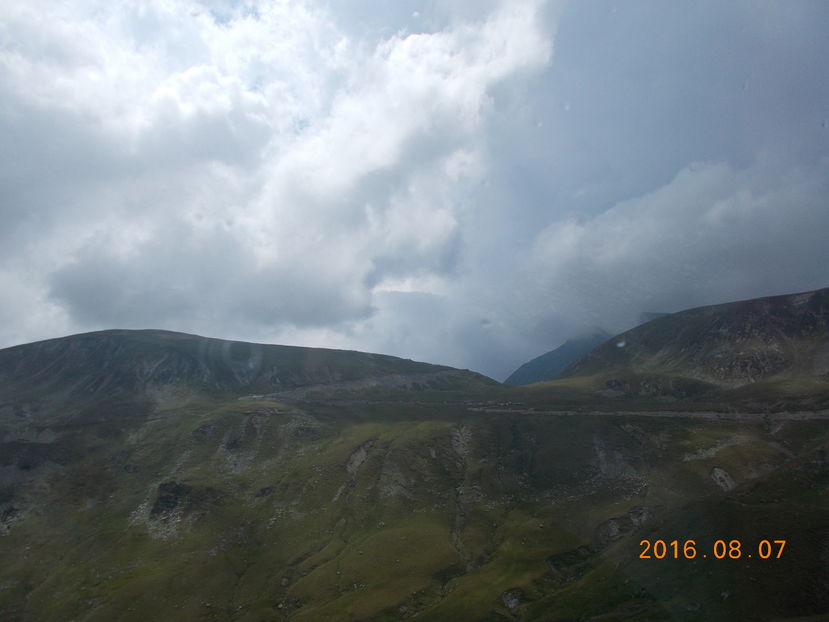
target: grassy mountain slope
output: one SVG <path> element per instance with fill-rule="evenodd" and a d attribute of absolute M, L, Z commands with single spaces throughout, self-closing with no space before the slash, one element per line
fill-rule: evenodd
<path fill-rule="evenodd" d="M 109 330 L 38 342 L 0 350 L 0 379 L 5 383 L 51 388 L 68 389 L 73 393 L 133 393 L 167 385 L 186 386 L 196 390 L 215 392 L 225 391 L 274 392 L 308 386 L 360 380 L 397 374 L 424 374 L 442 372 L 486 384 L 489 380 L 479 375 L 446 367 L 375 354 L 338 350 L 258 344 L 214 339 L 167 331 L 147 330 Z"/>
<path fill-rule="evenodd" d="M 349 351 L 235 342 L 166 331 L 146 330 L 108 330 L 33 343 L 0 350 L 0 400 L 26 398 L 28 407 L 37 412 L 40 420 L 73 417 L 104 402 L 124 410 L 142 411 L 174 404 L 183 405 L 201 396 L 213 398 L 230 395 L 269 394 L 342 393 L 372 387 L 403 390 L 442 389 L 462 389 L 479 390 L 498 385 L 495 381 L 476 373 L 389 356 Z"/>
<path fill-rule="evenodd" d="M 692 309 L 657 319 L 618 335 L 587 354 L 564 371 L 561 378 L 587 385 L 590 377 L 593 388 L 628 396 L 668 396 L 733 403 L 786 403 L 789 399 L 809 407 L 825 407 L 829 402 L 829 288 L 799 294 L 770 297 Z"/>
<path fill-rule="evenodd" d="M 55 430 L 52 437 L 38 441 L 5 441 L 2 446 L 3 536 L 0 540 L 0 618 L 11 620 L 179 620 L 482 620 L 486 619 L 569 620 L 599 616 L 609 620 L 763 620 L 826 613 L 829 568 L 823 559 L 829 546 L 829 465 L 829 425 L 824 421 L 724 421 L 608 415 L 563 417 L 490 415 L 471 411 L 462 403 L 425 406 L 403 402 L 338 405 L 232 400 L 157 412 L 142 418 L 120 418 Z M 693 539 L 710 553 L 715 539 L 741 539 L 753 551 L 763 539 L 788 539 L 786 554 L 780 560 L 639 560 L 642 538 Z"/>
<path fill-rule="evenodd" d="M 724 386 L 739 386 L 780 375 L 803 375 L 825 377 L 829 369 L 829 288 L 805 293 L 756 299 L 693 309 L 657 319 L 621 334 L 573 364 L 564 374 L 571 376 L 592 374 L 606 369 L 619 367 L 640 371 L 656 370 L 674 373 Z"/>
<path fill-rule="evenodd" d="M 290 360 L 296 350 L 209 340 L 166 333 L 130 332 L 86 335 L 0 351 L 0 585 L 1 620 L 566 620 L 780 620 L 829 614 L 829 420 L 783 413 L 750 418 L 694 412 L 573 414 L 523 411 L 502 401 L 522 390 L 528 395 L 545 387 L 501 388 L 475 374 L 371 355 L 315 350 Z M 696 540 L 700 555 L 692 559 L 640 559 L 641 539 Z M 714 541 L 739 539 L 745 556 L 715 560 Z M 760 541 L 787 539 L 781 559 L 760 559 Z"/>

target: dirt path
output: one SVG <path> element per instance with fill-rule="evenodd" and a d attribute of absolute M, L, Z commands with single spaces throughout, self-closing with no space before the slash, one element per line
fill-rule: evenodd
<path fill-rule="evenodd" d="M 468 411 L 477 412 L 528 415 L 561 416 L 631 416 L 669 418 L 686 418 L 707 420 L 750 421 L 765 421 L 829 420 L 829 410 L 814 411 L 762 413 L 723 412 L 707 411 L 593 411 L 519 409 L 484 407 L 466 407 Z"/>

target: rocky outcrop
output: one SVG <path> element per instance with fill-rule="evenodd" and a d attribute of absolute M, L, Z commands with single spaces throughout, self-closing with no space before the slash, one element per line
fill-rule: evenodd
<path fill-rule="evenodd" d="M 724 491 L 728 492 L 732 490 L 736 487 L 736 483 L 730 474 L 725 470 L 719 467 L 714 467 L 710 474 L 711 479 Z"/>

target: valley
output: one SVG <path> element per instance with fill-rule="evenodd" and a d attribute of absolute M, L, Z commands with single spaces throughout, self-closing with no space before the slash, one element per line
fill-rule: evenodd
<path fill-rule="evenodd" d="M 829 613 L 829 413 L 823 372 L 807 376 L 799 355 L 797 378 L 783 366 L 773 375 L 736 386 L 682 376 L 680 368 L 590 367 L 590 374 L 511 388 L 472 372 L 370 354 L 238 343 L 159 331 L 104 331 L 0 350 L 0 612 L 3 620 L 552 620 L 817 620 Z M 803 351 L 820 361 L 819 338 Z M 676 317 L 670 315 L 633 330 L 641 332 Z"/>
<path fill-rule="evenodd" d="M 432 405 L 391 402 L 330 405 L 254 400 L 205 402 L 123 418 L 98 413 L 99 421 L 57 425 L 41 442 L 3 439 L 4 500 L 0 602 L 4 619 L 213 619 L 217 620 L 488 619 L 564 620 L 575 619 L 783 619 L 825 610 L 829 513 L 825 503 L 829 479 L 829 423 L 796 415 L 739 417 L 717 413 L 643 412 L 554 415 L 546 413 L 497 411 L 444 399 Z M 639 541 L 659 537 L 669 540 L 787 539 L 786 555 L 778 560 L 639 560 Z"/>

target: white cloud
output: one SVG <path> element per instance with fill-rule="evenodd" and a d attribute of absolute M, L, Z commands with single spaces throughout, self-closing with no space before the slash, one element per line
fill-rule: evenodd
<path fill-rule="evenodd" d="M 828 252 L 823 238 L 829 229 L 829 159 L 807 167 L 767 155 L 741 170 L 723 163 L 693 164 L 679 172 L 671 182 L 645 195 L 618 204 L 595 218 L 583 220 L 570 219 L 553 223 L 538 235 L 528 263 L 533 287 L 569 315 L 585 314 L 585 324 L 596 323 L 620 330 L 633 323 L 641 311 L 677 311 L 687 307 L 827 285 Z"/>
<path fill-rule="evenodd" d="M 4 299 L 12 302 L 0 305 L 0 343 L 11 345 L 67 334 L 72 330 L 73 324 L 64 309 L 49 299 L 40 285 L 38 275 L 32 273 L 21 266 L 6 266 L 0 272 L 0 289 L 3 293 Z"/>
<path fill-rule="evenodd" d="M 22 118 L 48 118 L 52 128 L 36 142 L 20 132 L 14 145 L 28 161 L 47 161 L 60 174 L 36 173 L 30 165 L 11 172 L 5 183 L 23 208 L 7 215 L 19 234 L 14 259 L 31 263 L 27 300 L 47 298 L 79 328 L 151 325 L 259 335 L 298 326 L 321 330 L 368 317 L 374 312 L 373 291 L 385 282 L 431 283 L 452 271 L 461 241 L 458 213 L 468 207 L 462 195 L 484 172 L 481 126 L 493 106 L 489 91 L 502 80 L 549 63 L 551 40 L 538 18 L 542 2 L 503 3 L 484 17 L 456 21 L 434 32 L 400 33 L 375 41 L 356 38 L 340 28 L 328 10 L 307 2 L 275 1 L 266 3 L 208 6 L 157 1 L 120 4 L 87 2 L 69 7 L 46 2 L 16 6 L 4 16 L 0 74 L 9 88 L 2 97 L 14 114 L 0 118 L 7 132 Z M 27 312 L 12 302 L 3 311 L 15 318 Z M 66 137 L 58 151 L 42 159 L 61 136 Z"/>
<path fill-rule="evenodd" d="M 52 2 L 39 0 L 8 5 L 0 18 L 0 278 L 6 295 L 0 304 L 0 345 L 75 331 L 120 326 L 154 326 L 228 337 L 375 350 L 478 368 L 499 377 L 590 324 L 625 329 L 637 314 L 824 285 L 827 178 L 825 130 L 825 8 L 811 3 L 787 20 L 753 20 L 743 5 L 704 3 L 691 9 L 653 1 L 631 5 L 614 15 L 591 3 L 499 0 L 383 3 L 352 0 Z"/>

